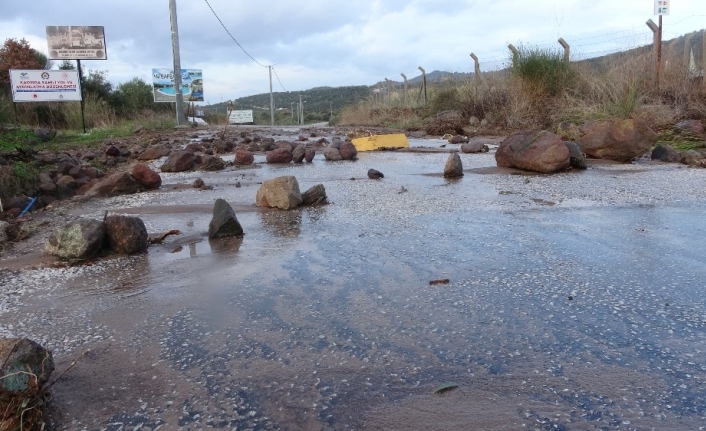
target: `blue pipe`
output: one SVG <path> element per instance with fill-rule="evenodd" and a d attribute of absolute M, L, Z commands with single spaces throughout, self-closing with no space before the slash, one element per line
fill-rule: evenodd
<path fill-rule="evenodd" d="M 19 215 L 18 218 L 19 218 L 25 215 L 32 207 L 36 202 L 38 198 L 38 196 L 35 196 L 30 202 Z"/>

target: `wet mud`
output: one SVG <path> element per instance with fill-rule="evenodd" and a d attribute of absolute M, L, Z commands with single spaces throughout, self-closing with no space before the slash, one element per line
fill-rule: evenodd
<path fill-rule="evenodd" d="M 703 201 L 672 198 L 657 202 L 637 183 L 665 181 L 675 175 L 699 185 L 706 176 L 677 168 L 594 166 L 584 173 L 523 177 L 493 170 L 493 155 L 462 155 L 467 175 L 455 182 L 439 177 L 447 155 L 386 152 L 360 155 L 360 160 L 286 167 L 266 166 L 248 172 L 251 186 L 233 186 L 243 173 L 233 170 L 202 176 L 215 190 L 201 191 L 185 189 L 88 202 L 71 210 L 75 216 L 100 216 L 104 210 L 141 216 L 151 233 L 177 228 L 184 232 L 138 256 L 106 258 L 89 266 L 20 270 L 6 267 L 0 277 L 19 292 L 0 313 L 2 333 L 30 337 L 53 348 L 59 371 L 88 348 L 92 351 L 55 386 L 50 416 L 52 428 L 63 430 L 280 430 L 435 430 L 458 429 L 510 430 L 701 429 L 706 419 L 706 316 Z M 289 211 L 265 210 L 253 206 L 258 182 L 280 175 L 296 175 L 302 190 L 320 182 L 325 185 L 331 205 Z M 243 239 L 209 241 L 206 235 L 215 198 L 230 201 L 246 233 Z M 165 183 L 186 184 L 201 173 L 167 175 Z M 363 179 L 369 167 L 386 173 L 383 181 Z M 457 388 L 436 394 L 436 389 L 449 382 Z M 448 278 L 451 283 L 430 285 L 429 281 Z"/>

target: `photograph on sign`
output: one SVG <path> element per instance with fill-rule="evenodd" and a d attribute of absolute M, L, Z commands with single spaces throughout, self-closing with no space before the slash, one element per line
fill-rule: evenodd
<path fill-rule="evenodd" d="M 173 69 L 161 68 L 152 68 L 154 102 L 176 102 L 176 96 Z M 203 86 L 203 78 L 201 69 L 181 69 L 182 75 L 182 92 L 184 101 L 204 101 Z"/>
<path fill-rule="evenodd" d="M 107 58 L 104 30 L 104 26 L 46 26 L 46 33 L 49 53 L 48 58 L 51 60 L 75 59 L 73 60 L 106 60 Z"/>
<path fill-rule="evenodd" d="M 252 123 L 254 122 L 253 117 L 253 110 L 235 110 L 231 112 L 229 118 L 229 124 L 237 124 Z"/>
<path fill-rule="evenodd" d="M 10 77 L 13 102 L 81 101 L 81 88 L 77 70 L 10 70 Z"/>

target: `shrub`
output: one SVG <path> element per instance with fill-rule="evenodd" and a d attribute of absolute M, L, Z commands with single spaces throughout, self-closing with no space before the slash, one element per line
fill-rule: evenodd
<path fill-rule="evenodd" d="M 563 53 L 550 49 L 535 47 L 519 46 L 517 58 L 513 58 L 511 70 L 514 75 L 533 88 L 553 97 L 557 96 L 564 92 L 575 88 L 578 82 L 578 75 L 570 63 L 564 61 Z"/>

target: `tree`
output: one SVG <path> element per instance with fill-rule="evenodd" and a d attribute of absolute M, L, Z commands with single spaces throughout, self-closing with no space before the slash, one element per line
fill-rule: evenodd
<path fill-rule="evenodd" d="M 65 58 L 59 65 L 59 70 L 76 70 L 76 65 L 70 60 L 66 60 Z"/>
<path fill-rule="evenodd" d="M 107 102 L 110 98 L 111 94 L 113 90 L 112 85 L 107 79 L 107 71 L 92 70 L 88 70 L 88 73 L 82 73 L 83 78 L 81 84 L 85 94 L 93 94 L 97 97 Z"/>
<path fill-rule="evenodd" d="M 133 114 L 142 109 L 153 108 L 154 102 L 154 96 L 152 86 L 143 81 L 142 79 L 136 77 L 125 83 L 121 83 L 118 87 L 117 91 L 123 95 L 125 106 L 124 106 L 126 113 Z"/>
<path fill-rule="evenodd" d="M 10 86 L 9 69 L 41 70 L 51 66 L 51 62 L 47 60 L 46 56 L 32 48 L 24 38 L 19 41 L 13 38 L 8 38 L 0 49 L 0 92 L 10 92 Z"/>

